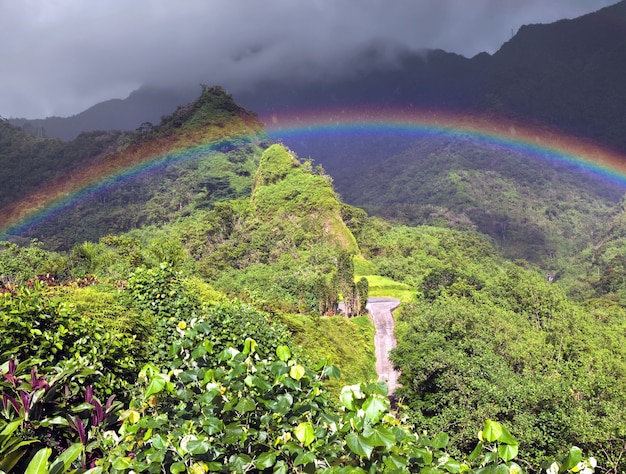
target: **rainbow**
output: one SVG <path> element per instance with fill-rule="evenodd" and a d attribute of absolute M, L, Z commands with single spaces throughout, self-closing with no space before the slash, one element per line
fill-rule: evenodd
<path fill-rule="evenodd" d="M 390 109 L 381 108 L 371 109 L 350 108 L 346 109 L 294 111 L 270 114 L 262 117 L 266 124 L 266 130 L 271 138 L 289 143 L 290 139 L 304 139 L 308 136 L 330 136 L 340 134 L 385 134 L 418 137 L 444 137 L 461 140 L 471 140 L 486 146 L 496 146 L 523 154 L 569 165 L 626 187 L 626 155 L 587 140 L 581 139 L 547 127 L 532 126 L 501 118 L 436 110 Z"/>
<path fill-rule="evenodd" d="M 525 154 L 571 165 L 626 187 L 626 156 L 596 144 L 550 129 L 522 124 L 499 118 L 434 110 L 367 108 L 353 108 L 346 109 L 328 109 L 279 112 L 262 116 L 269 139 L 287 141 L 291 138 L 307 139 L 306 137 L 364 133 L 389 134 L 400 134 L 413 137 L 426 137 L 440 136 L 458 139 L 470 139 L 486 145 L 498 146 Z M 156 170 L 171 163 L 212 153 L 233 138 L 209 139 L 210 134 L 203 134 L 205 138 L 200 142 L 184 145 L 185 140 L 170 145 L 156 144 L 131 153 L 121 153 L 118 158 L 104 160 L 74 174 L 51 183 L 33 195 L 6 209 L 0 209 L 0 240 L 16 235 L 86 197 L 115 186 L 121 182 Z M 235 140 L 243 138 L 245 134 L 239 134 Z"/>
<path fill-rule="evenodd" d="M 243 139 L 247 140 L 253 138 L 255 134 L 249 133 L 198 144 L 189 144 L 183 147 L 180 142 L 171 145 L 160 143 L 155 147 L 129 150 L 104 156 L 102 160 L 78 170 L 68 176 L 52 181 L 31 195 L 12 205 L 0 209 L 0 241 L 5 240 L 24 232 L 29 228 L 50 218 L 82 200 L 110 189 L 128 180 L 155 172 L 175 163 L 208 156 Z M 166 151 L 156 151 L 152 148 L 161 149 Z"/>

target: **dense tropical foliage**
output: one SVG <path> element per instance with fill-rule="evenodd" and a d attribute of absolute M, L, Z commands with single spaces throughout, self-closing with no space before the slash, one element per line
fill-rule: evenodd
<path fill-rule="evenodd" d="M 18 239 L 0 242 L 0 331 L 5 336 L 0 342 L 0 472 L 403 472 L 446 473 L 589 472 L 624 472 L 626 459 L 626 367 L 623 244 L 623 209 L 605 204 L 610 221 L 590 247 L 583 247 L 578 233 L 574 252 L 563 255 L 557 276 L 534 263 L 508 260 L 491 238 L 469 226 L 406 226 L 387 222 L 341 202 L 326 172 L 279 144 L 264 146 L 262 139 L 226 140 L 229 149 L 212 150 L 147 179 L 156 188 L 123 185 L 80 203 L 72 215 L 46 224 L 51 232 L 79 217 L 90 199 L 108 199 L 133 191 L 144 197 L 123 209 L 130 221 L 154 205 L 164 218 L 142 218 L 128 228 L 98 238 L 58 245 L 74 227 L 62 228 L 48 241 Z M 249 119 L 223 91 L 206 88 L 198 102 L 184 107 L 157 127 L 137 132 L 128 145 L 142 154 L 138 136 L 145 133 L 146 148 L 223 129 L 234 116 Z M 400 296 L 404 304 L 396 315 L 398 345 L 391 355 L 402 374 L 393 409 L 385 384 L 375 382 L 372 326 L 364 312 L 368 295 Z M 200 192 L 192 183 L 199 177 L 214 180 Z M 574 218 L 570 232 L 583 232 Z M 338 301 L 346 303 L 343 316 L 338 315 Z M 191 191 L 182 205 L 176 199 Z"/>

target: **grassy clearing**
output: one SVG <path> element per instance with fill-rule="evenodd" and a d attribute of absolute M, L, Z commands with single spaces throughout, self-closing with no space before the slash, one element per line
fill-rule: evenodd
<path fill-rule="evenodd" d="M 354 278 L 359 279 L 364 276 L 368 280 L 369 286 L 369 297 L 387 297 L 396 298 L 404 302 L 412 301 L 415 296 L 415 291 L 407 284 L 397 282 L 387 277 L 376 275 L 359 275 Z"/>

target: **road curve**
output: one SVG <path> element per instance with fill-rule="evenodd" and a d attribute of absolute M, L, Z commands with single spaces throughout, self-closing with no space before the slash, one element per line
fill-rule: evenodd
<path fill-rule="evenodd" d="M 395 322 L 392 312 L 400 305 L 400 301 L 396 299 L 386 298 L 369 298 L 367 308 L 375 326 L 375 334 L 374 339 L 376 358 L 376 368 L 378 375 L 378 380 L 388 383 L 389 395 L 392 395 L 398 385 L 399 372 L 394 370 L 388 355 L 391 350 L 396 346 L 396 339 L 394 334 Z"/>
<path fill-rule="evenodd" d="M 375 333 L 374 340 L 376 359 L 376 369 L 379 381 L 383 381 L 387 383 L 389 391 L 389 395 L 392 395 L 398 385 L 399 372 L 394 370 L 388 355 L 391 350 L 396 346 L 396 339 L 394 334 L 395 322 L 392 312 L 400 305 L 400 300 L 389 298 L 369 298 L 366 306 L 375 327 Z M 343 311 L 343 303 L 340 303 L 339 310 Z"/>

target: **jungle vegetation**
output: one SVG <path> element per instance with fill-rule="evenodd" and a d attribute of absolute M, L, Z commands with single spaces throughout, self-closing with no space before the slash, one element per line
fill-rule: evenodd
<path fill-rule="evenodd" d="M 542 262 L 510 258 L 492 237 L 470 226 L 408 225 L 368 215 L 364 210 L 343 203 L 326 171 L 279 144 L 268 144 L 253 121 L 244 121 L 253 133 L 221 150 L 213 150 L 90 198 L 30 233 L 0 243 L 0 360 L 0 471 L 11 472 L 394 472 L 454 473 L 581 472 L 623 472 L 626 467 L 626 347 L 626 309 L 623 212 L 621 205 L 604 203 L 606 219 L 590 245 L 564 253 L 555 276 Z M 232 119 L 248 116 L 220 89 L 204 88 L 201 97 L 155 127 L 124 136 L 127 148 L 149 147 L 214 131 L 223 139 Z M 400 296 L 403 303 L 396 315 L 398 344 L 391 357 L 402 374 L 393 409 L 384 383 L 375 382 L 373 330 L 362 304 L 369 294 Z M 90 205 L 96 238 L 77 241 L 78 222 Z M 100 222 L 117 199 L 127 221 L 121 229 Z M 570 224 L 574 240 L 589 229 Z M 346 302 L 346 314 L 337 314 L 337 301 Z"/>

